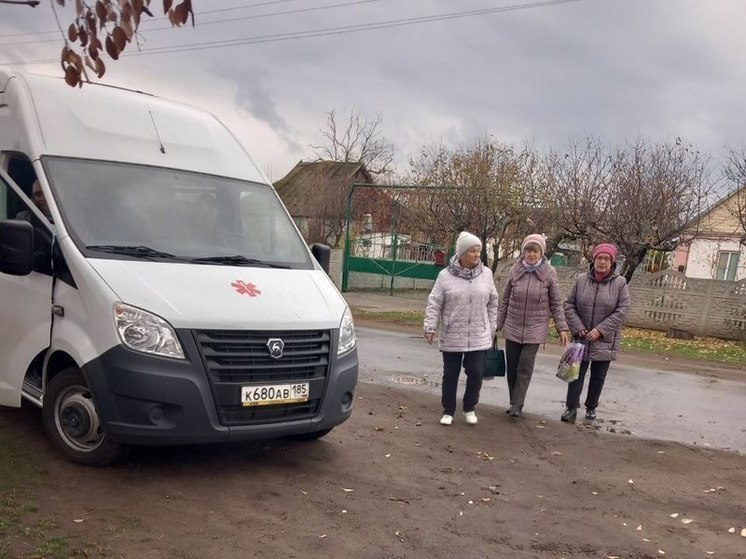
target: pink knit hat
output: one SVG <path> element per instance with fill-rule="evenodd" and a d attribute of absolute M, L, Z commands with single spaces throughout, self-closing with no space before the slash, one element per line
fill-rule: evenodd
<path fill-rule="evenodd" d="M 594 261 L 599 254 L 605 254 L 611 256 L 612 262 L 616 262 L 618 254 L 618 250 L 616 246 L 612 244 L 608 243 L 603 243 L 596 246 L 593 250 L 592 254 L 592 258 Z"/>
<path fill-rule="evenodd" d="M 544 256 L 546 249 L 546 237 L 541 234 L 529 234 L 523 241 L 521 245 L 521 252 L 523 252 L 528 244 L 532 244 L 537 245 L 540 249 L 542 258 Z"/>

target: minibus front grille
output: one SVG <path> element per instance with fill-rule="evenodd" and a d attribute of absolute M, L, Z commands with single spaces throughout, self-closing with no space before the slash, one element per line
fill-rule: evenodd
<path fill-rule="evenodd" d="M 194 334 L 201 355 L 208 371 L 221 423 L 225 425 L 244 425 L 277 422 L 310 418 L 317 414 L 322 400 L 331 359 L 331 332 L 327 330 L 273 331 L 197 330 Z M 309 382 L 310 399 L 306 402 L 272 405 L 242 406 L 240 400 L 243 386 L 285 384 L 298 382 Z M 273 358 L 270 353 L 268 341 L 282 339 L 282 357 Z"/>
<path fill-rule="evenodd" d="M 326 377 L 329 365 L 331 336 L 329 331 L 244 331 L 222 330 L 197 330 L 196 334 L 198 345 L 213 381 L 217 383 L 260 383 L 284 381 L 301 381 Z M 282 356 L 276 359 L 271 356 L 267 344 L 270 339 L 280 339 L 284 345 Z"/>
<path fill-rule="evenodd" d="M 301 404 L 293 404 L 270 406 L 247 407 L 230 405 L 222 406 L 219 409 L 223 424 L 228 426 L 288 420 L 296 420 L 310 418 L 316 415 L 321 401 L 317 399 Z"/>

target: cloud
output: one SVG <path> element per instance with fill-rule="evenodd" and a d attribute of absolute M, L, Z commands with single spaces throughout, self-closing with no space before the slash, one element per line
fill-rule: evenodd
<path fill-rule="evenodd" d="M 110 65 L 105 81 L 151 91 L 208 108 L 220 116 L 250 149 L 262 166 L 282 175 L 302 157 L 313 156 L 307 145 L 320 142 L 326 112 L 335 108 L 341 116 L 353 108 L 366 116 L 383 115 L 383 133 L 398 147 L 398 165 L 405 166 L 408 155 L 437 140 L 456 146 L 484 133 L 518 145 L 528 138 L 540 148 L 563 147 L 569 139 L 594 134 L 611 143 L 621 143 L 641 135 L 657 141 L 679 136 L 718 156 L 724 145 L 740 144 L 744 138 L 741 115 L 746 114 L 746 60 L 746 37 L 741 28 L 746 18 L 746 3 L 741 0 L 583 0 L 571 3 L 353 33 L 213 48 L 215 41 L 263 37 L 276 39 L 285 34 L 496 7 L 493 0 L 472 0 L 456 4 L 447 0 L 383 0 L 319 9 L 339 2 L 328 0 L 299 0 L 238 10 L 214 11 L 237 6 L 226 0 L 195 0 L 197 27 L 161 30 L 163 20 L 143 24 L 144 49 L 203 43 L 198 50 L 167 54 L 130 56 Z M 60 42 L 3 49 L 6 34 L 56 28 L 49 8 L 41 6 L 34 11 L 0 6 L 0 60 L 56 58 Z M 504 6 L 520 4 L 519 0 L 506 0 Z M 53 63 L 45 71 L 59 72 Z"/>

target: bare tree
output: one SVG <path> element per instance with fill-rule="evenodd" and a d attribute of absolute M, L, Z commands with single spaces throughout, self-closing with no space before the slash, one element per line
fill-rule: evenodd
<path fill-rule="evenodd" d="M 516 151 L 512 146 L 481 137 L 474 140 L 471 144 L 454 149 L 448 149 L 439 144 L 425 147 L 419 156 L 410 160 L 411 182 L 424 186 L 409 197 L 406 203 L 412 225 L 432 240 L 444 245 L 450 244 L 458 231 L 466 229 L 480 237 L 483 245 L 482 260 L 487 263 L 487 245 L 492 242 L 493 250 L 492 270 L 496 268 L 500 255 L 500 248 L 507 235 L 516 230 L 525 222 L 532 200 L 525 187 L 536 157 L 528 150 Z"/>
<path fill-rule="evenodd" d="M 550 238 L 554 240 L 555 246 L 563 239 L 590 243 L 598 233 L 601 220 L 608 214 L 610 201 L 610 176 L 612 164 L 608 148 L 597 138 L 590 137 L 582 141 L 571 141 L 564 153 L 550 151 L 545 160 L 546 177 L 545 202 L 550 209 L 550 215 L 554 225 Z"/>
<path fill-rule="evenodd" d="M 395 149 L 395 145 L 382 136 L 380 128 L 384 120 L 379 112 L 373 120 L 362 116 L 356 110 L 351 110 L 347 123 L 341 127 L 337 122 L 336 110 L 332 109 L 327 114 L 326 127 L 319 130 L 326 142 L 318 145 L 311 144 L 310 146 L 319 161 L 328 160 L 343 162 L 360 162 L 365 164 L 368 172 L 374 175 L 384 175 L 392 171 Z"/>
<path fill-rule="evenodd" d="M 732 214 L 738 221 L 740 229 L 743 234 L 740 240 L 742 245 L 746 245 L 746 147 L 742 146 L 740 149 L 733 147 L 728 147 L 724 173 L 726 178 L 732 185 L 732 197 L 730 201 L 729 208 Z"/>
<path fill-rule="evenodd" d="M 597 227 L 600 236 L 617 244 L 626 258 L 620 272 L 629 281 L 649 250 L 672 251 L 678 246 L 684 234 L 697 235 L 697 218 L 705 208 L 708 200 L 714 191 L 714 183 L 710 181 L 707 170 L 708 158 L 680 139 L 673 142 L 654 144 L 639 138 L 635 143 L 615 150 L 609 187 L 610 197 L 609 210 Z"/>
<path fill-rule="evenodd" d="M 715 188 L 707 173 L 708 158 L 680 139 L 670 142 L 654 144 L 644 139 L 611 149 L 596 139 L 589 139 L 582 143 L 572 143 L 566 154 L 550 154 L 548 165 L 550 179 L 547 189 L 554 200 L 554 214 L 559 230 L 558 235 L 577 240 L 586 254 L 593 244 L 604 241 L 616 244 L 625 258 L 620 272 L 629 282 L 637 268 L 650 250 L 669 252 L 675 249 L 685 235 L 690 239 L 697 236 L 697 219 Z"/>
<path fill-rule="evenodd" d="M 60 59 L 66 82 L 71 86 L 82 86 L 84 81 L 90 81 L 86 69 L 87 67 L 101 79 L 107 69 L 102 58 L 104 49 L 111 59 L 117 60 L 128 44 L 137 39 L 137 35 L 142 15 L 153 16 L 149 8 L 151 0 L 74 0 L 75 17 L 65 31 L 57 13 L 57 6 L 65 8 L 66 0 L 50 0 L 50 4 L 63 37 L 64 43 Z M 194 17 L 191 0 L 163 0 L 163 9 L 172 25 L 177 27 L 186 23 L 191 15 L 193 25 Z M 0 0 L 0 3 L 20 5 L 36 6 L 41 2 L 33 0 Z"/>

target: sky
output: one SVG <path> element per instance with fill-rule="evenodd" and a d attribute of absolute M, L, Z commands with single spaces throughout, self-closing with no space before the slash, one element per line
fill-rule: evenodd
<path fill-rule="evenodd" d="M 710 155 L 717 168 L 728 146 L 743 147 L 746 135 L 746 0 L 245 0 L 193 0 L 196 25 L 172 29 L 162 14 L 162 0 L 151 0 L 154 18 L 145 18 L 140 28 L 140 51 L 131 44 L 119 61 L 108 61 L 103 83 L 138 89 L 204 108 L 217 115 L 238 137 L 272 181 L 283 177 L 298 161 L 316 158 L 309 145 L 321 143 L 327 112 L 334 109 L 341 124 L 353 109 L 369 119 L 382 115 L 381 133 L 396 146 L 398 169 L 406 172 L 408 159 L 434 143 L 457 148 L 483 136 L 519 146 L 528 141 L 540 150 L 564 148 L 570 140 L 593 135 L 613 145 L 643 137 L 655 142 L 681 138 Z M 58 57 L 64 42 L 56 24 L 50 0 L 35 8 L 0 4 L 0 65 L 36 73 L 61 75 Z M 74 19 L 74 2 L 57 12 L 64 28 Z"/>

